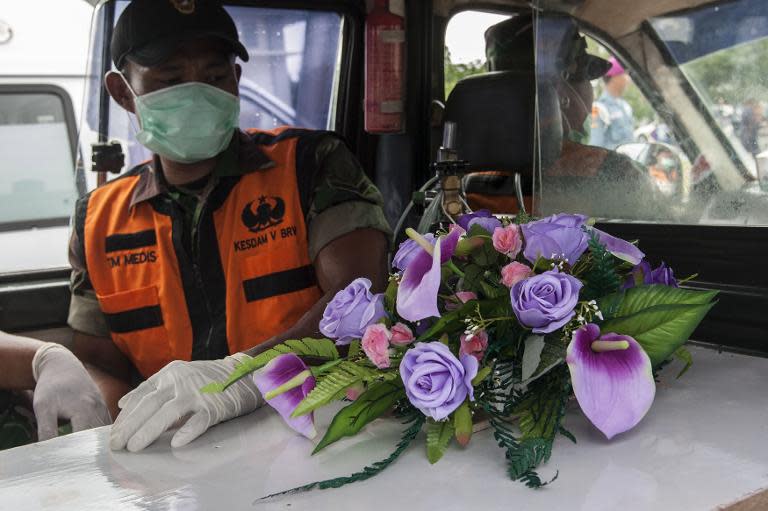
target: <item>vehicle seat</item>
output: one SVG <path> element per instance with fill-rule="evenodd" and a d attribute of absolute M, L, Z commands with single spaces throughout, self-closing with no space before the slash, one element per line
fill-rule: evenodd
<path fill-rule="evenodd" d="M 518 71 L 501 71 L 485 73 L 465 78 L 458 82 L 447 100 L 443 120 L 455 122 L 457 126 L 455 148 L 460 159 L 469 161 L 469 172 L 464 181 L 468 202 L 472 209 L 488 209 L 495 213 L 516 213 L 518 209 L 514 184 L 515 172 L 521 175 L 525 207 L 530 213 L 533 192 L 534 170 L 543 165 L 545 169 L 561 154 L 562 130 L 557 94 L 552 86 L 539 84 L 539 101 L 542 148 L 536 147 L 535 127 L 536 81 L 533 73 Z M 541 151 L 541 162 L 537 161 L 536 153 Z"/>

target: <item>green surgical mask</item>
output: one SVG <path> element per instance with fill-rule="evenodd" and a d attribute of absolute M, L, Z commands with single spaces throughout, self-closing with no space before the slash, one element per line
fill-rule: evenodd
<path fill-rule="evenodd" d="M 139 96 L 134 93 L 136 112 L 141 127 L 136 136 L 138 141 L 148 149 L 173 161 L 184 163 L 192 163 L 214 157 L 226 149 L 232 138 L 234 129 L 238 126 L 239 112 L 239 98 L 213 86 L 197 82 L 188 82 Z"/>

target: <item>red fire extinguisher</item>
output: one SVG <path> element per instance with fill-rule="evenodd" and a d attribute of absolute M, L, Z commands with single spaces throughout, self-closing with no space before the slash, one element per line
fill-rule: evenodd
<path fill-rule="evenodd" d="M 375 0 L 374 7 L 367 17 L 365 25 L 365 88 L 364 115 L 365 131 L 371 133 L 396 133 L 404 130 L 405 70 L 405 18 L 389 12 L 389 0 Z"/>

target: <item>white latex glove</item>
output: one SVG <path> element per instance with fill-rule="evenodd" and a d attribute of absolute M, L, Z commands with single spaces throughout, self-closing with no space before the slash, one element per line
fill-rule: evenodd
<path fill-rule="evenodd" d="M 121 412 L 111 430 L 110 447 L 114 450 L 125 449 L 134 452 L 144 449 L 182 418 L 192 414 L 187 421 L 172 437 L 171 447 L 179 447 L 185 445 L 199 436 L 212 426 L 224 421 L 251 412 L 264 402 L 251 377 L 242 378 L 220 393 L 203 394 L 200 389 L 213 381 L 224 381 L 234 369 L 235 363 L 242 354 L 239 353 L 221 360 L 183 362 L 173 361 L 118 401 Z"/>
<path fill-rule="evenodd" d="M 58 436 L 58 418 L 71 420 L 73 432 L 111 424 L 111 419 L 108 409 L 98 388 L 82 364 L 73 353 L 59 344 L 46 343 L 37 350 L 32 361 L 32 369 L 36 384 L 33 395 L 33 407 L 38 426 L 38 440 L 42 441 Z"/>

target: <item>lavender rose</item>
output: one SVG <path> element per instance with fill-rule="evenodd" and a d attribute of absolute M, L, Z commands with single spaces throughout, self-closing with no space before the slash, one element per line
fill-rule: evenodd
<path fill-rule="evenodd" d="M 457 220 L 458 225 L 462 227 L 465 231 L 469 231 L 472 225 L 478 225 L 490 233 L 493 233 L 497 227 L 502 227 L 501 222 L 488 210 L 482 209 L 484 210 L 479 210 L 472 213 L 461 215 Z"/>
<path fill-rule="evenodd" d="M 399 368 L 409 402 L 425 414 L 438 421 L 447 418 L 469 396 L 470 400 L 475 400 L 471 380 L 477 375 L 478 363 L 476 358 L 467 354 L 462 355 L 459 361 L 447 346 L 439 342 L 419 343 L 405 353 Z"/>
<path fill-rule="evenodd" d="M 548 259 L 561 259 L 573 265 L 588 248 L 588 236 L 583 228 L 588 217 L 582 215 L 566 214 L 556 214 L 537 221 L 522 224 L 521 228 L 525 241 L 524 257 L 533 264 L 540 257 Z"/>
<path fill-rule="evenodd" d="M 550 333 L 563 326 L 571 320 L 575 314 L 574 309 L 578 301 L 579 292 L 583 284 L 576 278 L 568 274 L 555 271 L 548 271 L 518 282 L 511 288 L 510 293 L 513 311 L 522 325 L 532 328 L 533 333 Z"/>
<path fill-rule="evenodd" d="M 384 308 L 382 294 L 374 294 L 370 292 L 371 282 L 365 278 L 357 278 L 344 289 L 338 292 L 326 307 L 319 325 L 320 332 L 327 337 L 336 340 L 336 344 L 341 345 L 349 344 L 352 340 L 361 338 L 366 328 L 370 325 L 377 322 L 386 315 Z"/>
<path fill-rule="evenodd" d="M 627 279 L 622 286 L 622 290 L 641 285 L 659 284 L 675 288 L 679 287 L 672 268 L 666 266 L 663 261 L 657 269 L 652 269 L 648 261 L 644 260 L 633 268 Z"/>

